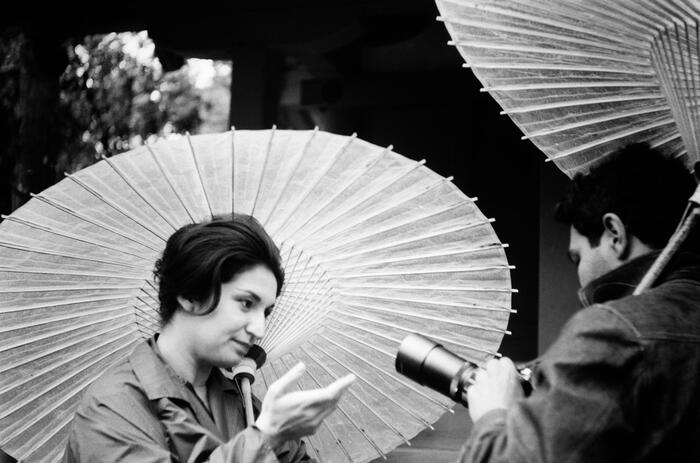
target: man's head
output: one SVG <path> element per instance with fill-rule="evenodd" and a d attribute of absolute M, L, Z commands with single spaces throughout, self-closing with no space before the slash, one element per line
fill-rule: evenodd
<path fill-rule="evenodd" d="M 634 144 L 614 152 L 585 175 L 579 174 L 574 177 L 563 200 L 558 203 L 555 213 L 556 220 L 571 226 L 569 255 L 578 268 L 579 279 L 582 286 L 630 260 L 651 250 L 663 248 L 675 229 L 696 186 L 693 177 L 681 162 L 666 158 L 659 152 L 644 144 Z"/>
<path fill-rule="evenodd" d="M 160 315 L 163 325 L 167 325 L 177 310 L 184 309 L 178 298 L 197 303 L 203 310 L 196 315 L 205 315 L 216 308 L 220 298 L 222 285 L 232 280 L 242 273 L 258 266 L 266 268 L 271 272 L 277 282 L 276 295 L 279 296 L 284 280 L 284 272 L 282 268 L 278 249 L 272 240 L 262 227 L 252 216 L 236 214 L 232 217 L 215 217 L 211 221 L 183 226 L 169 238 L 162 256 L 156 263 L 154 274 L 159 286 Z"/>

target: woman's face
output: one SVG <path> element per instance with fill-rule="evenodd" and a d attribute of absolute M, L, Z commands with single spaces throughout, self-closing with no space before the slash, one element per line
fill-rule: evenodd
<path fill-rule="evenodd" d="M 239 363 L 248 351 L 251 345 L 264 336 L 266 317 L 271 311 L 276 299 L 277 283 L 273 273 L 265 266 L 258 265 L 235 276 L 231 281 L 222 284 L 219 304 L 207 315 L 190 317 L 191 346 L 195 357 L 199 362 L 221 368 L 230 368 Z"/>

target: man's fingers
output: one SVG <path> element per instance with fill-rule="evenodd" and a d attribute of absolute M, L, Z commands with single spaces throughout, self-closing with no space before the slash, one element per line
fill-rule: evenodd
<path fill-rule="evenodd" d="M 484 368 L 487 372 L 492 373 L 498 370 L 499 366 L 499 362 L 504 358 L 499 359 L 497 358 L 492 358 L 487 361 L 487 362 L 484 367 Z"/>
<path fill-rule="evenodd" d="M 503 357 L 501 358 L 493 358 L 488 361 L 480 371 L 484 371 L 486 374 L 481 376 L 497 377 L 505 375 L 509 375 L 517 371 L 516 370 L 515 366 L 511 359 L 507 357 Z M 481 378 L 476 377 L 477 381 Z"/>
<path fill-rule="evenodd" d="M 510 358 L 506 357 L 502 357 L 500 361 L 502 367 L 506 368 L 507 369 L 515 370 L 516 369 L 514 364 Z"/>
<path fill-rule="evenodd" d="M 468 403 L 470 403 L 479 395 L 479 391 L 478 387 L 474 386 L 469 386 L 463 394 L 463 398 L 467 399 Z"/>
<path fill-rule="evenodd" d="M 303 374 L 305 370 L 305 365 L 303 362 L 299 362 L 276 381 L 269 387 L 268 394 L 272 394 L 274 396 L 279 396 L 285 393 Z"/>
<path fill-rule="evenodd" d="M 483 368 L 479 368 L 474 375 L 474 380 L 472 384 L 476 384 L 484 380 L 484 379 L 487 375 L 487 371 Z"/>

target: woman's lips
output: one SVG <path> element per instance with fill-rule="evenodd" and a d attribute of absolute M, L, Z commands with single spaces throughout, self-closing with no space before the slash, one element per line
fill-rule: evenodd
<path fill-rule="evenodd" d="M 238 345 L 244 352 L 245 353 L 247 353 L 251 346 L 251 344 L 240 340 L 233 338 L 230 340 L 232 341 Z"/>

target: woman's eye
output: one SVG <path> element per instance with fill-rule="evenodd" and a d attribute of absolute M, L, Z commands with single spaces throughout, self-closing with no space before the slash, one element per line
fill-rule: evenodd
<path fill-rule="evenodd" d="M 252 301 L 243 299 L 245 300 L 243 300 L 240 301 L 242 306 L 247 309 L 251 308 L 253 304 Z"/>

